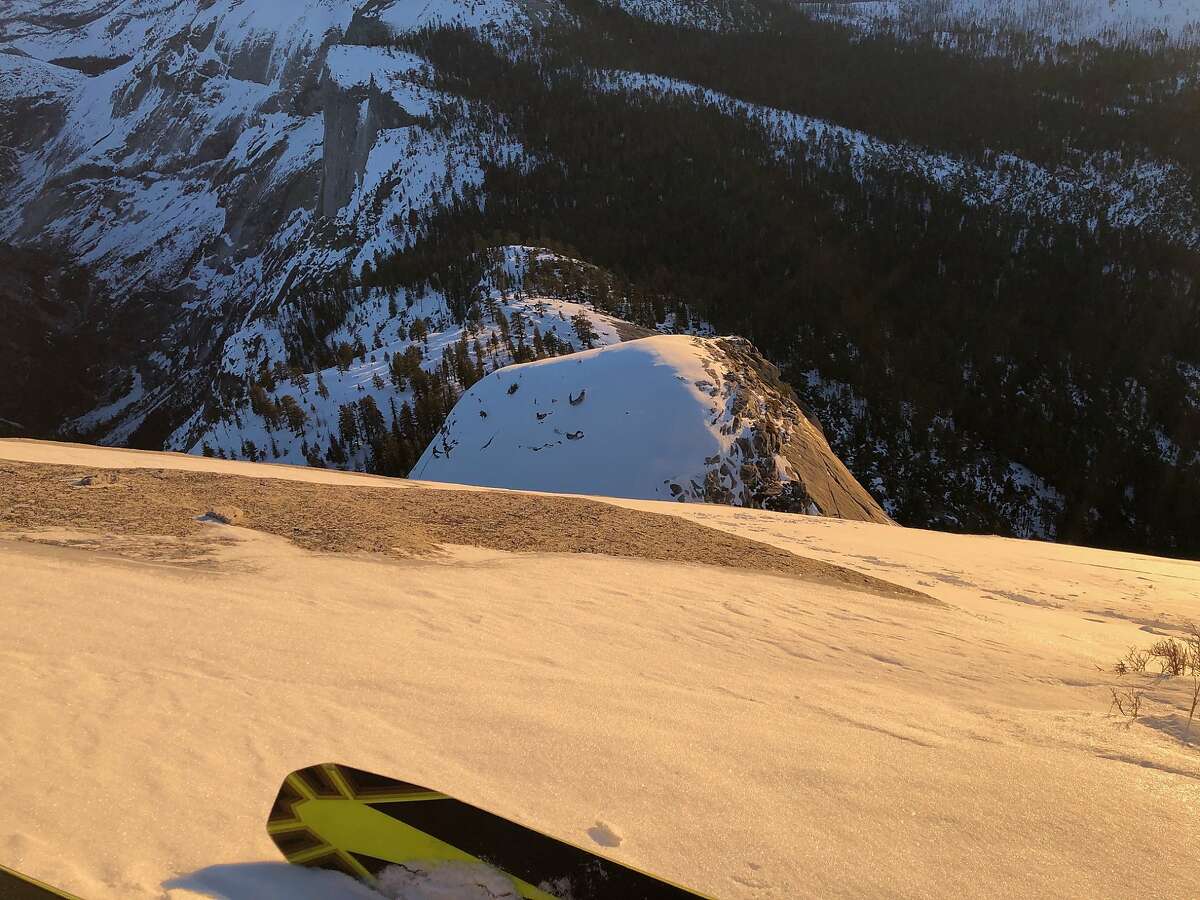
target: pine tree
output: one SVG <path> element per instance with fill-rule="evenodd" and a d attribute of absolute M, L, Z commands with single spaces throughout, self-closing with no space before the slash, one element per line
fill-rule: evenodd
<path fill-rule="evenodd" d="M 339 406 L 339 431 L 341 442 L 353 452 L 359 447 L 360 433 L 354 403 L 349 403 Z"/>
<path fill-rule="evenodd" d="M 368 442 L 373 443 L 385 433 L 385 422 L 382 414 L 374 398 L 369 395 L 358 401 L 359 418 L 362 438 Z"/>
<path fill-rule="evenodd" d="M 335 466 L 340 466 L 345 465 L 347 461 L 347 457 L 341 445 L 332 433 L 329 440 L 329 447 L 326 454 L 326 459 Z"/>
<path fill-rule="evenodd" d="M 301 434 L 307 421 L 307 415 L 304 410 L 292 395 L 284 395 L 280 398 L 279 407 L 290 430 L 297 435 Z"/>
<path fill-rule="evenodd" d="M 581 312 L 571 317 L 571 323 L 574 331 L 582 346 L 586 349 L 592 349 L 598 336 L 595 331 L 590 319 L 585 313 Z"/>

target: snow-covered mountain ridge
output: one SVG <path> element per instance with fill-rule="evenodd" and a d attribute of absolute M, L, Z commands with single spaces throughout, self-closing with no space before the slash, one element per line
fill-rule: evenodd
<path fill-rule="evenodd" d="M 412 471 L 413 478 L 500 487 L 633 498 L 707 502 L 882 522 L 890 520 L 835 456 L 820 430 L 797 406 L 794 394 L 779 379 L 778 373 L 744 340 L 661 335 L 502 369 L 476 383 L 465 393 Z"/>
<path fill-rule="evenodd" d="M 1200 247 L 1200 219 L 1189 174 L 1170 161 L 1128 163 L 1115 154 L 1085 158 L 1052 170 L 1010 153 L 996 153 L 985 166 L 951 153 L 941 153 L 915 145 L 889 143 L 867 133 L 824 120 L 747 102 L 696 84 L 656 75 L 624 71 L 601 71 L 594 74 L 596 84 L 606 90 L 661 97 L 679 97 L 731 117 L 745 117 L 761 126 L 781 155 L 797 149 L 833 168 L 845 168 L 859 181 L 880 169 L 908 172 L 920 180 L 976 206 L 992 206 L 1018 215 L 1064 222 L 1104 222 L 1106 226 L 1153 232 L 1189 247 Z"/>
<path fill-rule="evenodd" d="M 395 437 L 402 447 L 389 442 L 387 452 L 404 454 L 389 471 L 408 470 L 463 390 L 487 374 L 516 362 L 557 356 L 653 333 L 582 303 L 524 287 L 531 268 L 579 263 L 536 248 L 504 247 L 481 254 L 482 277 L 473 287 L 471 307 L 464 321 L 456 317 L 448 289 L 363 291 L 338 327 L 321 340 L 334 349 L 331 364 L 308 373 L 287 362 L 306 324 L 305 312 L 288 303 L 273 315 L 258 317 L 232 335 L 225 345 L 221 371 L 228 382 L 252 381 L 249 397 L 236 393 L 225 403 L 219 399 L 199 410 L 166 441 L 169 448 L 236 458 L 377 469 L 385 438 Z"/>
<path fill-rule="evenodd" d="M 182 3 L 143 12 L 143 42 L 127 60 L 121 52 L 132 24 L 107 23 L 102 30 L 109 43 L 104 55 L 92 30 L 66 29 L 28 36 L 15 27 L 0 43 L 0 102 L 13 105 L 16 171 L 0 220 L 0 235 L 10 240 L 60 239 L 116 286 L 146 280 L 186 289 L 215 306 L 237 298 L 249 287 L 272 293 L 306 265 L 323 273 L 344 260 L 336 238 L 322 238 L 316 217 L 334 217 L 349 204 L 356 188 L 365 193 L 397 163 L 396 130 L 408 129 L 407 156 L 421 158 L 435 185 L 412 178 L 411 196 L 430 204 L 471 174 L 446 171 L 470 165 L 470 153 L 427 128 L 413 128 L 449 99 L 420 87 L 421 63 L 401 55 L 355 47 L 330 49 L 359 15 L 354 4 L 317 0 L 302 4 L 250 4 L 225 0 L 215 4 Z M 427 8 L 422 22 L 494 20 L 484 13 L 512 15 L 511 5 L 446 4 Z M 91 78 L 50 60 L 51 54 L 110 59 L 121 64 Z M 368 3 L 380 24 L 409 7 Z M 314 204 L 312 181 L 320 183 L 320 203 Z M 368 158 L 378 142 L 374 169 L 367 171 Z"/>

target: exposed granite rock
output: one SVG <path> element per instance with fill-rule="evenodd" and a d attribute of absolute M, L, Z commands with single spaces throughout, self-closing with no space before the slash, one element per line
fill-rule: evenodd
<path fill-rule="evenodd" d="M 792 388 L 783 381 L 779 371 L 746 339 L 731 337 L 705 341 L 716 364 L 707 368 L 711 383 L 705 387 L 715 401 L 724 401 L 722 433 L 737 434 L 728 459 L 708 458 L 702 497 L 706 502 L 741 505 L 784 512 L 804 513 L 889 524 L 888 515 L 832 451 L 818 422 L 802 408 Z"/>
<path fill-rule="evenodd" d="M 369 85 L 343 88 L 332 79 L 326 79 L 322 85 L 325 130 L 324 137 L 324 166 L 319 213 L 326 216 L 335 215 L 350 199 L 358 180 L 364 171 L 371 151 L 381 131 L 415 124 L 418 120 L 405 111 L 388 93 L 379 89 L 372 80 Z"/>

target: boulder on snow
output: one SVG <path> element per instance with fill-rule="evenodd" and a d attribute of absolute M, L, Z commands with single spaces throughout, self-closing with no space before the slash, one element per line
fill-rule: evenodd
<path fill-rule="evenodd" d="M 239 525 L 245 518 L 244 512 L 236 506 L 224 505 L 210 508 L 201 519 L 202 521 L 233 526 Z"/>
<path fill-rule="evenodd" d="M 119 475 L 115 472 L 101 472 L 87 475 L 74 482 L 74 485 L 78 487 L 105 487 L 115 485 L 119 480 Z"/>

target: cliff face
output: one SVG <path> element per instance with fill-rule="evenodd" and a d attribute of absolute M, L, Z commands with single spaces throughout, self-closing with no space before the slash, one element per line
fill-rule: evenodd
<path fill-rule="evenodd" d="M 371 153 L 382 131 L 417 125 L 420 120 L 406 111 L 390 94 L 380 89 L 373 79 L 364 85 L 343 86 L 335 76 L 326 75 L 321 92 L 324 127 L 323 173 L 318 214 L 333 217 L 349 203 L 355 190 L 362 182 Z"/>
<path fill-rule="evenodd" d="M 706 471 L 704 499 L 787 512 L 802 512 L 862 521 L 891 522 L 885 511 L 831 450 L 819 422 L 803 410 L 792 388 L 783 381 L 777 368 L 762 357 L 750 342 L 740 338 L 722 338 L 711 342 L 713 380 L 727 411 L 721 430 L 736 435 L 737 459 L 723 460 Z M 729 483 L 733 464 L 737 464 L 741 491 L 735 496 Z"/>
<path fill-rule="evenodd" d="M 130 319 L 143 305 L 135 297 L 154 294 L 156 309 L 120 364 L 96 373 L 94 415 L 48 397 L 47 421 L 55 417 L 63 432 L 112 443 L 126 443 L 153 418 L 152 436 L 161 441 L 210 397 L 226 339 L 295 293 L 360 264 L 405 239 L 409 213 L 439 201 L 479 172 L 462 140 L 421 124 L 440 97 L 414 83 L 419 61 L 387 50 L 339 43 L 350 25 L 390 35 L 389 25 L 369 13 L 387 13 L 394 4 L 311 0 L 286 4 L 258 4 L 242 0 L 43 3 L 39 0 L 15 0 L 0 13 L 0 240 L 27 247 L 49 244 L 84 266 L 104 289 L 88 307 L 82 329 L 104 330 L 105 319 Z M 451 2 L 439 9 L 446 18 L 459 9 Z"/>

